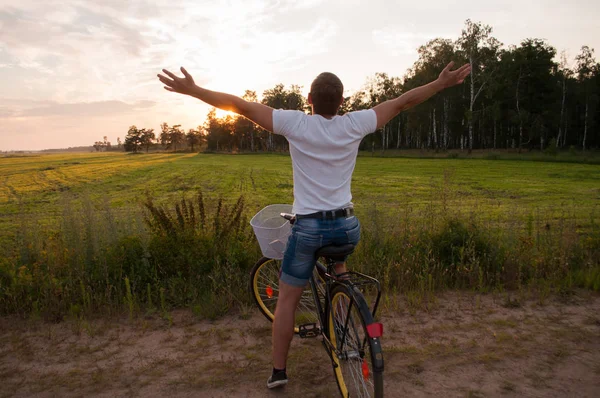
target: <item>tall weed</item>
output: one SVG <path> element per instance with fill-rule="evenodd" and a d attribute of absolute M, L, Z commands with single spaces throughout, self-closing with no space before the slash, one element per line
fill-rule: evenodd
<path fill-rule="evenodd" d="M 147 313 L 159 310 L 165 319 L 170 319 L 170 308 L 190 307 L 200 316 L 211 318 L 219 316 L 235 305 L 245 306 L 250 303 L 247 290 L 248 271 L 261 255 L 248 224 L 248 216 L 243 196 L 233 203 L 220 199 L 209 203 L 199 191 L 193 198 L 182 198 L 175 203 L 160 203 L 148 196 L 137 211 L 115 211 L 105 199 L 78 198 L 66 193 L 62 198 L 62 211 L 55 226 L 44 225 L 33 215 L 22 211 L 13 250 L 0 257 L 0 313 L 43 317 L 49 320 L 59 320 L 70 314 L 118 313 L 133 316 L 144 309 Z M 517 209 L 491 217 L 484 217 L 476 204 L 466 210 L 449 171 L 439 182 L 432 182 L 430 200 L 421 207 L 406 205 L 396 209 L 392 215 L 372 205 L 360 216 L 362 227 L 361 243 L 349 260 L 349 267 L 377 277 L 386 292 L 417 291 L 420 298 L 441 289 L 503 290 L 537 286 L 567 290 L 577 287 L 600 291 L 600 228 L 593 213 L 584 229 L 577 225 L 571 211 L 565 209 L 560 216 L 539 211 L 523 214 Z"/>

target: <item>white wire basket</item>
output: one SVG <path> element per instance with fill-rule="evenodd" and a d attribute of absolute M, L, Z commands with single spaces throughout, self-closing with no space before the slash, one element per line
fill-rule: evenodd
<path fill-rule="evenodd" d="M 292 213 L 292 205 L 282 204 L 273 204 L 264 208 L 255 215 L 250 222 L 260 246 L 263 256 L 274 259 L 283 259 L 284 253 L 287 246 L 288 239 L 291 234 L 291 226 L 289 221 L 279 215 L 282 213 Z"/>

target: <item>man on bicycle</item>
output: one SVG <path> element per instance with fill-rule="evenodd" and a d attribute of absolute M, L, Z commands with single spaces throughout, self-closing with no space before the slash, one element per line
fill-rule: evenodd
<path fill-rule="evenodd" d="M 470 71 L 469 63 L 451 72 L 453 63 L 449 63 L 434 82 L 409 91 L 397 98 L 383 102 L 371 109 L 352 112 L 342 115 L 337 114 L 343 100 L 343 84 L 336 75 L 326 72 L 319 75 L 311 85 L 308 101 L 312 108 L 312 116 L 301 111 L 277 110 L 260 103 L 246 101 L 239 97 L 198 87 L 189 73 L 182 67 L 183 78 L 163 69 L 165 75 L 158 75 L 166 90 L 192 96 L 220 109 L 236 112 L 271 132 L 285 136 L 288 141 L 293 165 L 294 199 L 293 211 L 297 216 L 284 256 L 280 277 L 279 292 L 273 325 L 272 341 L 273 347 L 273 369 L 267 383 L 269 389 L 287 384 L 286 361 L 294 330 L 295 310 L 316 263 L 315 252 L 323 246 L 332 245 L 357 244 L 360 238 L 360 223 L 354 215 L 350 186 L 358 150 L 362 138 L 382 127 L 399 113 L 420 103 L 446 88 L 462 83 Z M 345 273 L 345 262 L 336 265 L 336 273 Z"/>

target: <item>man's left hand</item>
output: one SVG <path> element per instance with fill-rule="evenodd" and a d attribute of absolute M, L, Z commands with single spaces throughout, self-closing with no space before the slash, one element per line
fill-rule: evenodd
<path fill-rule="evenodd" d="M 461 84 L 464 80 L 471 72 L 471 64 L 466 64 L 457 69 L 458 70 L 451 71 L 451 69 L 454 65 L 454 62 L 450 62 L 439 75 L 438 81 L 443 84 L 443 88 L 448 88 L 458 84 Z"/>

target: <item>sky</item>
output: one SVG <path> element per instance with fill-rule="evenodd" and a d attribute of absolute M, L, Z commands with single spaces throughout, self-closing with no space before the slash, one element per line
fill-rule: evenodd
<path fill-rule="evenodd" d="M 202 124 L 210 107 L 196 99 L 165 91 L 155 75 L 165 68 L 175 71 L 183 65 L 200 86 L 241 96 L 247 88 L 259 94 L 279 83 L 302 85 L 305 96 L 313 78 L 323 71 L 334 72 L 345 84 L 345 96 L 362 89 L 368 78 L 381 71 L 401 78 L 417 59 L 417 48 L 436 36 L 457 40 L 467 19 L 491 25 L 494 36 L 506 46 L 519 43 L 526 38 L 544 38 L 560 52 L 565 51 L 571 63 L 583 44 L 600 50 L 600 2 L 593 0 L 476 0 L 450 1 L 344 0 L 56 0 L 0 0 L 0 151 L 33 150 L 91 145 L 105 136 L 115 145 L 117 137 L 123 139 L 130 125 L 160 131 L 160 123 L 181 124 L 186 130 Z"/>

